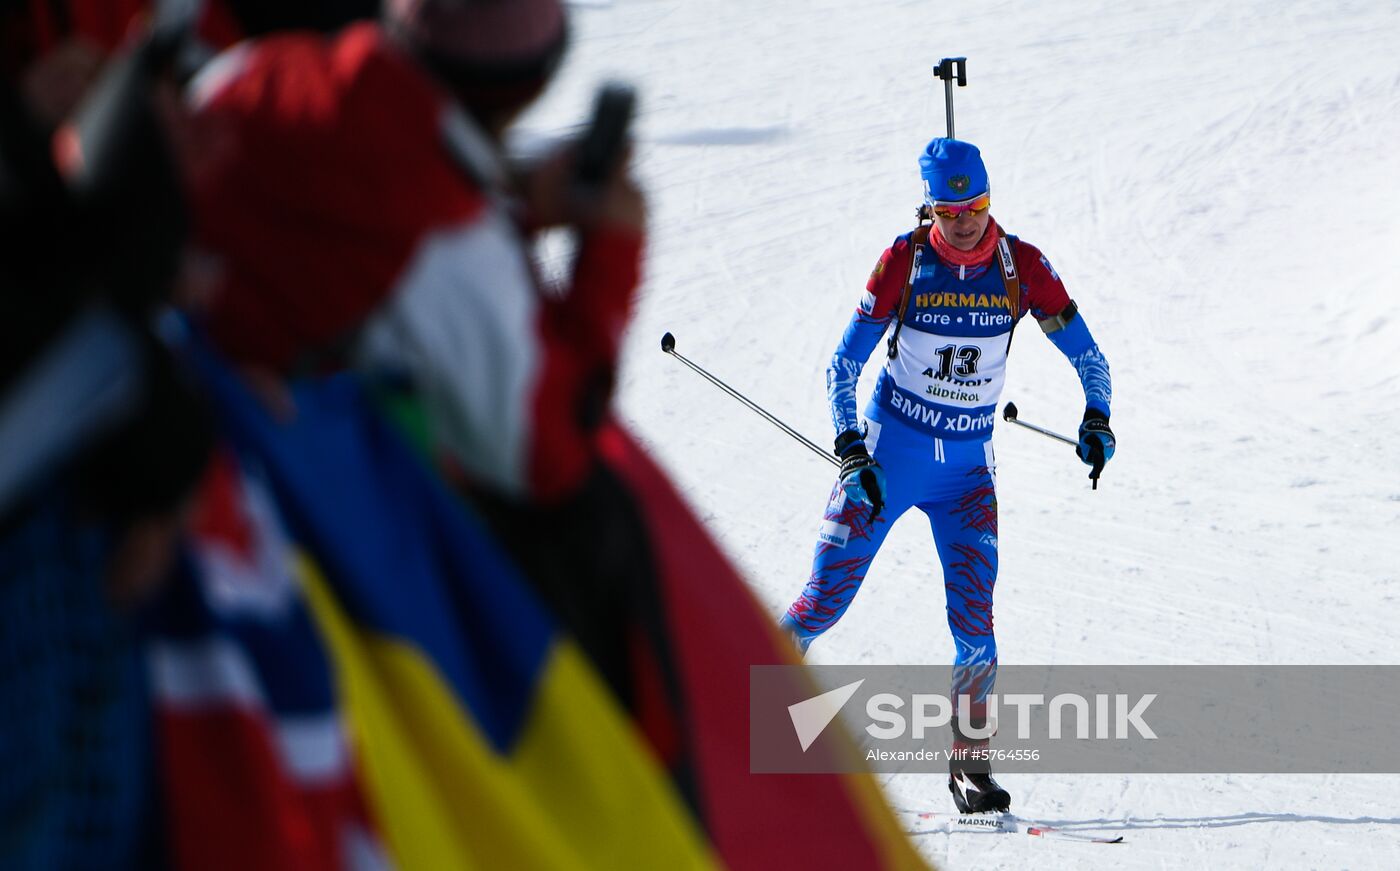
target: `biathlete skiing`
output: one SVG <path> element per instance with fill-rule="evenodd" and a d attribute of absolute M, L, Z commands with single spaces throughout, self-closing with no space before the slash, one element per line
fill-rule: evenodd
<path fill-rule="evenodd" d="M 1109 425 L 1111 388 L 1108 364 L 1055 270 L 1036 247 L 1004 232 L 991 215 L 990 183 L 978 148 L 954 138 L 934 138 L 918 159 L 925 192 L 920 227 L 897 238 L 878 260 L 827 371 L 827 389 L 841 470 L 826 507 L 808 583 L 780 622 L 802 652 L 840 619 L 852 602 L 893 522 L 915 506 L 928 517 L 942 568 L 948 623 L 955 645 L 952 697 L 970 726 L 965 734 L 955 715 L 949 786 L 960 812 L 1006 811 L 1011 797 L 991 776 L 984 703 L 996 680 L 997 651 L 993 628 L 993 594 L 998 568 L 997 509 L 992 431 L 1014 327 L 1028 312 L 1077 371 L 1087 404 L 1078 436 L 1077 455 L 1097 473 L 1113 455 L 1116 443 Z M 856 409 L 856 386 L 864 365 L 886 334 L 885 362 L 862 420 Z"/>

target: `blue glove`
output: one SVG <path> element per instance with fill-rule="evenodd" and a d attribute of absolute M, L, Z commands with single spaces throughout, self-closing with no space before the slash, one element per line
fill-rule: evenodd
<path fill-rule="evenodd" d="M 854 430 L 848 430 L 836 438 L 836 453 L 841 459 L 840 482 L 848 500 L 870 505 L 872 509 L 869 520 L 873 522 L 883 508 L 886 485 L 884 473 L 879 465 L 870 455 L 859 433 Z"/>
<path fill-rule="evenodd" d="M 1090 477 L 1094 482 L 1095 490 L 1102 470 L 1114 453 L 1116 444 L 1114 436 L 1110 427 L 1108 415 L 1095 408 L 1088 408 L 1085 412 L 1083 421 L 1079 429 L 1079 441 L 1077 447 L 1077 454 L 1084 463 L 1092 467 Z"/>

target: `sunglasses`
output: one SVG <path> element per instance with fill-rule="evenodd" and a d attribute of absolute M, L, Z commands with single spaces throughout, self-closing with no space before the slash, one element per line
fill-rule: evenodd
<path fill-rule="evenodd" d="M 987 193 L 968 201 L 954 204 L 940 203 L 936 202 L 931 205 L 933 214 L 944 219 L 955 220 L 964 214 L 969 214 L 977 216 L 988 210 L 990 206 L 990 194 Z"/>

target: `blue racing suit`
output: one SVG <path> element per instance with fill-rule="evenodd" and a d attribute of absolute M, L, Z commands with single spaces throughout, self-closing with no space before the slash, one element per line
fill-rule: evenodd
<path fill-rule="evenodd" d="M 962 267 L 940 257 L 931 241 L 915 247 L 907 233 L 883 253 L 827 371 L 828 395 L 836 433 L 864 431 L 867 449 L 884 470 L 888 485 L 883 512 L 871 523 L 871 506 L 849 500 L 838 482 L 827 502 L 808 583 L 780 621 L 802 650 L 839 620 L 855 597 L 892 523 L 914 506 L 928 517 L 942 568 L 948 623 L 955 642 L 954 699 L 965 692 L 976 706 L 993 687 L 997 658 L 993 624 L 993 594 L 998 568 L 997 511 L 992 433 L 1013 326 L 1029 312 L 1078 372 L 1088 406 L 1108 414 L 1111 390 L 1108 365 L 1054 270 L 1036 247 L 1009 236 L 1020 300 L 1014 313 L 995 252 L 982 263 Z M 896 353 L 885 361 L 862 424 L 856 413 L 855 390 L 863 366 L 894 320 L 913 258 L 914 266 L 909 301 L 897 336 Z"/>

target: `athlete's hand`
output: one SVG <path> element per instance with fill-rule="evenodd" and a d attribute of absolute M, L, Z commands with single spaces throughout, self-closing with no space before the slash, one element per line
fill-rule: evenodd
<path fill-rule="evenodd" d="M 1106 414 L 1094 408 L 1088 408 L 1085 412 L 1079 431 L 1078 455 L 1083 462 L 1093 468 L 1089 476 L 1096 484 L 1101 471 L 1114 454 L 1116 442 Z"/>
<path fill-rule="evenodd" d="M 870 455 L 860 435 L 852 430 L 842 434 L 836 441 L 836 453 L 841 459 L 840 482 L 848 500 L 860 502 L 871 506 L 870 522 L 874 521 L 884 507 L 886 488 L 885 476 L 880 466 Z"/>

